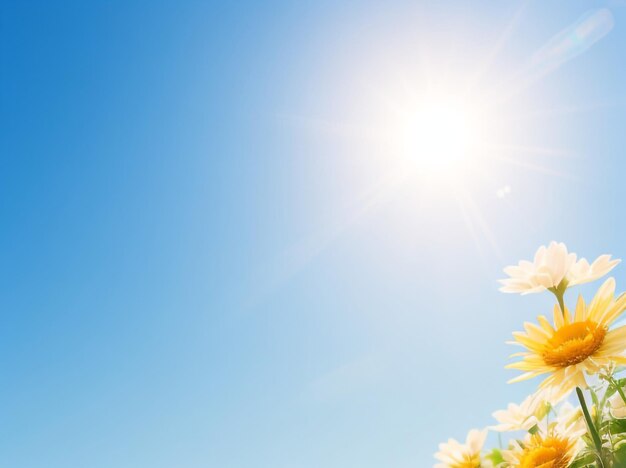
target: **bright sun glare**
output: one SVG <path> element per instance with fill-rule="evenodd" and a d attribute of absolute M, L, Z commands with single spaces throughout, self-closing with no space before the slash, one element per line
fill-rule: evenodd
<path fill-rule="evenodd" d="M 478 154 L 476 146 L 479 141 L 478 116 L 471 112 L 469 107 L 453 100 L 438 100 L 419 106 L 417 110 L 408 117 L 404 127 L 405 152 L 409 161 L 414 164 L 417 171 L 426 175 L 452 176 L 471 164 Z"/>
<path fill-rule="evenodd" d="M 546 123 L 542 120 L 564 112 L 590 110 L 586 104 L 570 103 L 565 107 L 537 107 L 538 101 L 527 93 L 530 88 L 571 60 L 584 53 L 611 31 L 614 21 L 611 10 L 604 8 L 590 12 L 550 38 L 539 49 L 529 50 L 529 56 L 516 63 L 507 55 L 507 45 L 524 17 L 525 2 L 498 37 L 484 49 L 464 48 L 438 51 L 436 40 L 425 34 L 420 42 L 427 46 L 416 49 L 412 43 L 406 51 L 407 65 L 398 66 L 396 59 L 403 57 L 402 50 L 383 51 L 379 58 L 369 53 L 365 54 L 370 61 L 360 68 L 358 63 L 349 64 L 350 78 L 340 89 L 339 103 L 346 95 L 352 104 L 343 120 L 292 116 L 293 122 L 352 145 L 345 155 L 356 156 L 355 167 L 367 167 L 361 174 L 375 174 L 370 183 L 358 192 L 349 208 L 332 224 L 321 229 L 294 247 L 293 259 L 285 268 L 285 278 L 298 270 L 342 232 L 379 206 L 401 197 L 409 202 L 419 204 L 420 214 L 436 204 L 430 201 L 444 197 L 456 202 L 468 232 L 481 252 L 483 240 L 494 252 L 498 251 L 496 239 L 482 210 L 476 192 L 483 200 L 490 190 L 493 197 L 503 200 L 518 192 L 516 174 L 523 171 L 550 177 L 572 178 L 571 174 L 562 171 L 554 158 L 571 156 L 568 150 L 543 145 L 542 139 L 552 137 L 541 128 L 536 136 L 528 131 Z M 362 94 L 345 93 L 345 89 L 365 78 Z M 406 223 L 426 223 L 428 218 L 405 216 Z M 467 42 L 462 34 L 457 40 L 459 46 Z M 338 109 L 334 104 L 331 108 L 334 116 Z M 358 184 L 350 189 L 357 191 Z"/>

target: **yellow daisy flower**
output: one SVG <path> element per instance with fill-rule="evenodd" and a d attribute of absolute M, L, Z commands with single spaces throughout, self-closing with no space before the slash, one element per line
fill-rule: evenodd
<path fill-rule="evenodd" d="M 509 467 L 520 468 L 535 468 L 539 467 L 562 468 L 568 467 L 575 456 L 577 452 L 577 442 L 575 439 L 553 435 L 545 437 L 538 434 L 528 437 L 523 446 L 516 444 L 512 450 L 508 451 L 503 455 Z"/>
<path fill-rule="evenodd" d="M 609 331 L 610 325 L 619 317 L 626 308 L 626 295 L 622 294 L 616 299 L 614 295 L 616 282 L 610 277 L 600 288 L 591 303 L 587 305 L 580 295 L 573 318 L 567 309 L 562 313 L 559 307 L 555 305 L 553 325 L 543 316 L 538 316 L 539 326 L 528 322 L 524 324 L 525 332 L 514 332 L 515 341 L 509 343 L 524 346 L 528 350 L 511 356 L 522 357 L 520 361 L 505 366 L 526 372 L 509 382 L 515 382 L 546 374 L 551 374 L 541 383 L 540 387 L 552 391 L 557 399 L 562 398 L 577 386 L 587 388 L 585 374 L 595 374 L 613 364 L 626 364 L 626 325 Z"/>
<path fill-rule="evenodd" d="M 581 438 L 586 431 L 586 427 L 579 410 L 566 403 L 561 408 L 558 413 L 557 422 L 549 425 L 543 425 L 540 431 L 532 435 L 528 434 L 523 444 L 513 440 L 509 450 L 503 451 L 503 456 L 509 467 L 516 468 L 535 468 L 539 467 L 554 468 L 565 468 L 569 466 L 584 445 Z"/>

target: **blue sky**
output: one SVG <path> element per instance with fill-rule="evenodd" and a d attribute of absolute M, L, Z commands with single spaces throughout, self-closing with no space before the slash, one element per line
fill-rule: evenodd
<path fill-rule="evenodd" d="M 2 136 L 0 182 L 0 465 L 27 468 L 83 467 L 356 468 L 430 466 L 438 442 L 492 423 L 490 413 L 512 401 L 520 401 L 537 383 L 505 384 L 516 373 L 503 369 L 511 349 L 504 343 L 523 322 L 551 308 L 549 297 L 503 295 L 496 290 L 503 266 L 531 256 L 537 247 L 555 238 L 588 259 L 605 252 L 625 258 L 624 236 L 626 84 L 626 4 L 617 1 L 521 2 L 236 2 L 31 2 L 2 2 L 0 21 Z M 494 157 L 472 163 L 488 176 L 463 178 L 463 197 L 438 180 L 395 177 L 398 159 L 377 133 L 389 124 L 387 103 L 402 104 L 407 89 L 418 92 L 434 83 L 456 90 L 469 89 L 475 103 L 498 100 L 489 137 L 500 142 Z M 614 270 L 619 289 L 626 288 L 626 265 Z M 598 283 L 579 290 L 589 296 Z M 575 34 L 581 23 L 591 34 Z"/>

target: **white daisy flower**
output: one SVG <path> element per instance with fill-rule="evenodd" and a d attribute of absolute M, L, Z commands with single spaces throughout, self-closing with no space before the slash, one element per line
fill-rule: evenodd
<path fill-rule="evenodd" d="M 611 255 L 601 255 L 591 264 L 584 258 L 577 260 L 576 253 L 569 253 L 564 243 L 558 243 L 553 241 L 547 246 L 541 246 L 537 251 L 532 262 L 528 261 L 521 261 L 515 266 L 508 266 L 503 270 L 510 277 L 499 281 L 502 285 L 500 291 L 510 293 L 517 293 L 526 294 L 538 292 L 591 282 L 609 273 L 620 261 L 619 259 L 611 259 Z"/>
<path fill-rule="evenodd" d="M 482 430 L 472 429 L 468 434 L 466 438 L 466 442 L 463 444 L 454 439 L 450 439 L 445 443 L 439 444 L 439 450 L 434 457 L 442 463 L 435 464 L 435 468 L 481 468 L 481 452 L 487 436 L 487 429 Z"/>
<path fill-rule="evenodd" d="M 550 430 L 554 430 L 558 433 L 563 434 L 569 434 L 573 436 L 579 436 L 586 433 L 587 429 L 582 410 L 579 406 L 574 406 L 566 400 L 557 411 L 556 422 L 551 424 L 553 425 L 552 429 L 549 424 L 545 424 L 543 428 L 542 428 L 544 432 L 549 432 Z"/>
<path fill-rule="evenodd" d="M 609 398 L 610 412 L 613 417 L 618 419 L 622 419 L 626 418 L 626 404 L 620 394 L 617 392 Z"/>
<path fill-rule="evenodd" d="M 512 403 L 508 405 L 507 409 L 494 412 L 492 415 L 500 424 L 488 428 L 491 430 L 501 432 L 516 431 L 520 430 L 527 431 L 538 424 L 539 420 L 537 416 L 546 405 L 541 391 L 537 393 L 529 396 L 519 405 Z"/>

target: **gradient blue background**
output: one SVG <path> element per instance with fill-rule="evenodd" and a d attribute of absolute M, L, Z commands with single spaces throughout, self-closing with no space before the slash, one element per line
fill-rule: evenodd
<path fill-rule="evenodd" d="M 364 88 L 377 90 L 392 63 L 410 68 L 418 49 L 471 63 L 487 53 L 523 6 L 521 2 L 230 2 L 4 2 L 1 7 L 0 294 L 0 466 L 25 468 L 228 467 L 280 468 L 429 467 L 438 442 L 492 423 L 490 412 L 524 397 L 537 383 L 506 385 L 515 372 L 502 369 L 512 348 L 503 343 L 522 323 L 551 306 L 548 296 L 520 297 L 498 293 L 496 281 L 503 266 L 531 256 L 539 245 L 556 238 L 587 259 L 606 252 L 626 258 L 624 229 L 626 110 L 626 7 L 618 2 L 531 2 L 525 7 L 490 69 L 490 77 L 503 82 L 526 65 L 536 50 L 591 9 L 608 7 L 616 23 L 609 35 L 519 93 L 504 109 L 514 126 L 514 145 L 567 149 L 567 156 L 516 154 L 521 164 L 499 165 L 493 184 L 474 183 L 470 191 L 483 219 L 467 222 L 457 204 L 443 193 L 424 194 L 410 184 L 373 203 L 367 195 L 386 170 L 385 158 L 370 154 L 368 143 L 335 131 L 323 122 L 350 122 L 375 107 Z M 615 270 L 618 286 L 626 287 L 626 264 Z M 507 183 L 512 193 L 501 200 L 494 193 Z M 536 163 L 551 170 L 530 170 Z"/>

